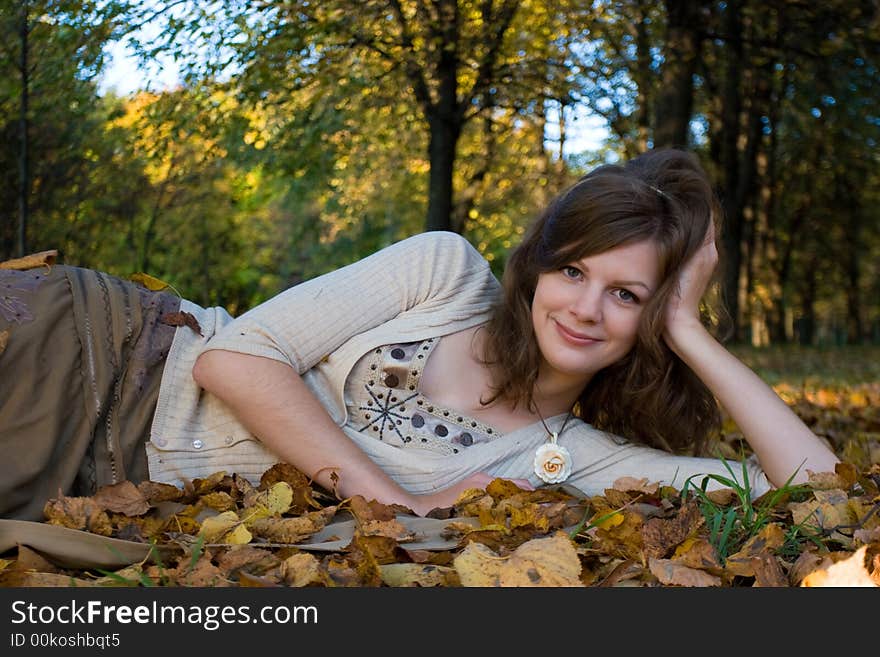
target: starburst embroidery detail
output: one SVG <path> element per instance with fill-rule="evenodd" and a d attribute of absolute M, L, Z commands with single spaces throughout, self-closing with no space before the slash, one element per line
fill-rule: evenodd
<path fill-rule="evenodd" d="M 377 406 L 360 406 L 359 410 L 371 412 L 377 415 L 359 430 L 361 431 L 377 425 L 380 440 L 384 440 L 384 433 L 389 425 L 401 440 L 405 439 L 398 427 L 398 421 L 410 420 L 407 416 L 399 413 L 394 409 L 399 409 L 410 400 L 418 395 L 415 393 L 397 402 L 391 402 L 393 389 L 387 389 L 383 399 L 372 391 L 369 386 L 364 386 Z"/>

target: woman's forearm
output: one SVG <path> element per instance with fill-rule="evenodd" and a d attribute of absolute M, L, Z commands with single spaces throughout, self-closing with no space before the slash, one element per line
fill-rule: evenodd
<path fill-rule="evenodd" d="M 695 323 L 675 336 L 668 336 L 667 342 L 713 393 L 743 433 L 745 438 L 758 457 L 765 473 L 774 485 L 781 486 L 797 471 L 793 482 L 807 481 L 809 470 L 816 472 L 833 471 L 838 459 L 767 384 L 754 372 L 729 352 L 700 325 Z"/>
<path fill-rule="evenodd" d="M 282 461 L 292 464 L 328 490 L 334 490 L 343 497 L 359 494 L 372 497 L 381 502 L 402 504 L 415 509 L 416 497 L 400 487 L 354 443 L 340 429 L 294 369 L 287 364 L 267 358 L 223 350 L 209 350 L 200 355 L 193 369 L 193 376 L 198 384 L 227 404 L 243 425 Z"/>

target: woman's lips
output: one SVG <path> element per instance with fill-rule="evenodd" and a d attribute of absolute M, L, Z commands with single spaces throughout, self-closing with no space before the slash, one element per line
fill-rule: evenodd
<path fill-rule="evenodd" d="M 590 345 L 601 341 L 600 339 L 572 331 L 556 320 L 554 320 L 555 326 L 562 337 L 567 341 L 578 346 Z"/>

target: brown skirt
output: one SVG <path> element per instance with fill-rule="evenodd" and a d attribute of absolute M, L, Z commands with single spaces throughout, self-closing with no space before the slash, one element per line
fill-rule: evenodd
<path fill-rule="evenodd" d="M 137 482 L 148 477 L 145 448 L 156 403 L 162 371 L 176 329 L 159 321 L 163 314 L 178 311 L 180 299 L 168 293 L 150 291 L 134 283 L 88 269 L 57 265 L 17 271 L 0 269 L 0 480 L 0 517 L 41 521 L 46 501 L 59 495 L 91 495 L 98 487 L 128 479 Z"/>

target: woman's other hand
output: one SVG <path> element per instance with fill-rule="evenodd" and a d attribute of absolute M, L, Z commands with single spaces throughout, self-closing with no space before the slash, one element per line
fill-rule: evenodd
<path fill-rule="evenodd" d="M 677 352 L 677 346 L 693 329 L 702 329 L 700 318 L 700 303 L 718 263 L 719 258 L 715 240 L 714 224 L 710 221 L 702 246 L 683 267 L 678 280 L 678 290 L 672 294 L 665 310 L 665 328 L 664 337 L 671 348 Z"/>

